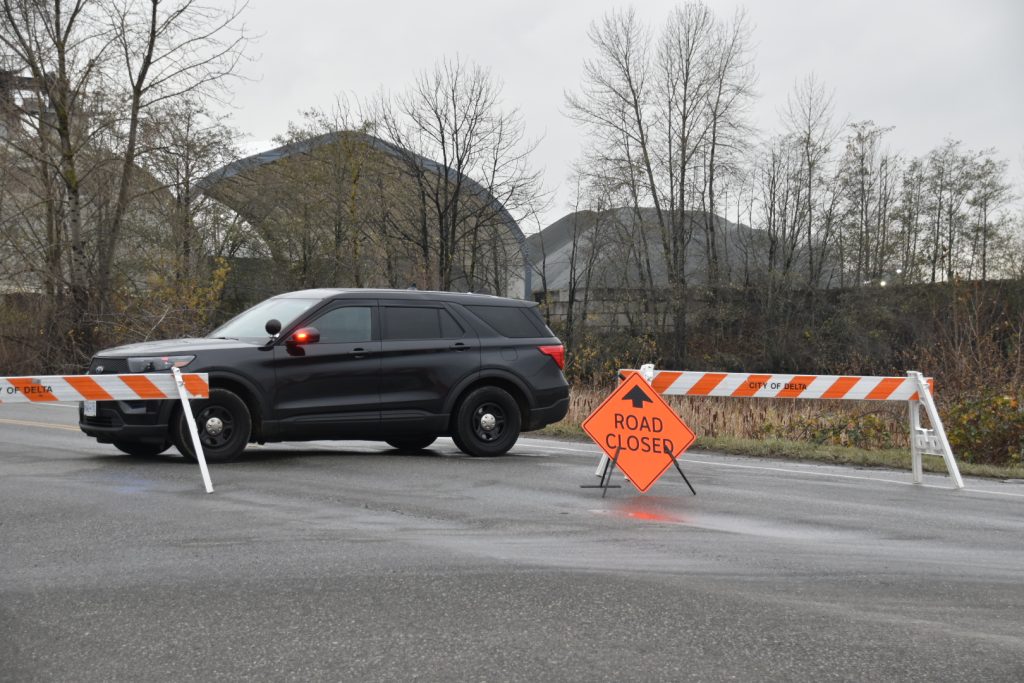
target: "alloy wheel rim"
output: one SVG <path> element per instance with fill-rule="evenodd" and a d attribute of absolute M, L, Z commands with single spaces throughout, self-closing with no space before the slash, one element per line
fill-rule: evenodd
<path fill-rule="evenodd" d="M 231 412 L 222 406 L 212 405 L 203 409 L 198 415 L 196 420 L 201 442 L 204 447 L 217 448 L 222 447 L 230 441 L 234 431 L 234 420 Z"/>
<path fill-rule="evenodd" d="M 488 443 L 496 441 L 504 434 L 507 421 L 506 413 L 502 407 L 492 402 L 486 402 L 481 404 L 475 409 L 471 418 L 474 436 L 481 441 Z"/>

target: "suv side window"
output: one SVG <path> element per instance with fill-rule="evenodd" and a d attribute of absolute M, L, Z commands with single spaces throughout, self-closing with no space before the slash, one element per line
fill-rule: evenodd
<path fill-rule="evenodd" d="M 382 310 L 383 324 L 383 340 L 419 340 L 460 338 L 464 335 L 464 331 L 457 321 L 444 309 L 428 307 L 383 306 Z"/>
<path fill-rule="evenodd" d="M 309 323 L 321 333 L 320 343 L 352 343 L 368 341 L 372 340 L 372 308 L 367 306 L 348 306 L 330 310 Z"/>
<path fill-rule="evenodd" d="M 440 320 L 441 324 L 441 332 L 442 338 L 449 339 L 457 339 L 465 336 L 465 331 L 462 326 L 447 310 L 439 309 Z"/>
<path fill-rule="evenodd" d="M 532 338 L 553 336 L 534 309 L 516 306 L 465 305 L 466 308 L 501 335 L 510 338 Z"/>

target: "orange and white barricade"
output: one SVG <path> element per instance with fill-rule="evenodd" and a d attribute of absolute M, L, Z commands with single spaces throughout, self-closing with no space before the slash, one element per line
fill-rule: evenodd
<path fill-rule="evenodd" d="M 188 400 L 209 398 L 209 379 L 206 373 L 182 374 L 178 368 L 172 368 L 172 373 L 32 376 L 16 377 L 0 377 L 0 403 L 39 403 L 126 400 L 180 400 L 182 405 L 207 493 L 213 493 L 213 488 L 193 415 Z"/>
<path fill-rule="evenodd" d="M 643 365 L 640 370 L 620 370 L 620 376 L 639 372 L 659 394 L 668 395 L 745 398 L 769 398 L 906 401 L 908 405 L 913 482 L 922 483 L 922 454 L 942 455 L 955 488 L 965 487 L 932 395 L 933 380 L 922 376 L 919 372 L 908 372 L 906 377 L 843 376 L 823 375 L 734 373 L 657 370 L 651 365 Z M 932 428 L 922 428 L 920 414 L 923 406 Z M 603 472 L 603 461 L 598 470 Z"/>

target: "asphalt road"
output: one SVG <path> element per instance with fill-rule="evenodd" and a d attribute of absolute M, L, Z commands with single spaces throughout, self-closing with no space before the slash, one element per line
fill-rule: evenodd
<path fill-rule="evenodd" d="M 368 442 L 289 444 L 252 448 L 240 462 L 210 467 L 216 493 L 204 494 L 198 468 L 173 454 L 147 459 L 124 456 L 77 433 L 73 408 L 0 405 L 0 681 L 276 680 L 673 681 L 678 680 L 1021 681 L 1024 672 L 1024 484 L 967 479 L 966 491 L 953 491 L 944 477 L 929 476 L 925 485 L 911 485 L 909 472 L 863 470 L 692 453 L 684 460 L 696 497 L 671 470 L 644 496 L 627 486 L 606 496 L 578 485 L 595 482 L 596 447 L 524 437 L 509 456 L 491 459 L 464 458 L 444 439 L 426 454 L 409 457 Z"/>

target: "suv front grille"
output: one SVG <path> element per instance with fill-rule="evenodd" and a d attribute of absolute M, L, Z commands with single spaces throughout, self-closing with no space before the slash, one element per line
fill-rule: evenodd
<path fill-rule="evenodd" d="M 117 358 L 94 358 L 89 369 L 88 374 L 126 374 L 129 372 L 127 359 Z"/>
<path fill-rule="evenodd" d="M 115 417 L 106 413 L 102 413 L 95 416 L 84 416 L 81 418 L 82 422 L 90 426 L 103 427 L 109 427 L 122 426 L 124 421 L 119 420 L 115 420 Z"/>

